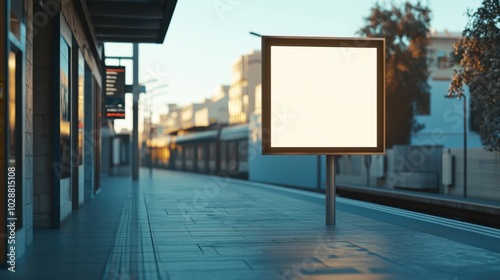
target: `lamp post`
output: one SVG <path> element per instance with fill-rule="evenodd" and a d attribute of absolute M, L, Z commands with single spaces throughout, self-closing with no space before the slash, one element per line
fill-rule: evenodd
<path fill-rule="evenodd" d="M 250 31 L 249 34 L 254 36 L 261 37 L 262 37 L 262 35 L 258 33 Z"/>
<path fill-rule="evenodd" d="M 464 123 L 463 128 L 464 126 L 463 137 L 463 152 L 464 163 L 463 165 L 464 179 L 463 186 L 464 184 L 463 191 L 463 196 L 467 198 L 467 117 L 466 113 L 468 112 L 466 110 L 467 106 L 466 97 L 463 93 L 457 98 L 460 99 L 458 100 L 463 99 L 463 105 Z M 445 95 L 445 98 L 453 98 L 458 97 L 455 95 Z"/>
<path fill-rule="evenodd" d="M 147 125 L 146 128 L 146 116 L 144 112 L 144 134 L 146 145 L 145 150 L 146 148 L 146 155 L 149 155 L 147 161 L 149 168 L 149 177 L 151 178 L 153 175 L 153 153 L 154 149 L 153 144 L 153 134 L 154 126 L 153 128 L 152 118 L 153 106 L 152 106 L 154 95 L 154 91 L 169 86 L 166 84 L 161 84 L 148 90 L 148 95 L 147 104 L 148 105 L 144 104 L 144 111 L 147 109 L 149 114 Z M 143 83 L 153 83 L 159 80 L 155 78 L 149 80 Z M 148 139 L 150 147 L 147 145 Z"/>

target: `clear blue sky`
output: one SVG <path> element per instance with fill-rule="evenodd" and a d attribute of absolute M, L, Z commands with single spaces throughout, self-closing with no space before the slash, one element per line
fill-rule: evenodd
<path fill-rule="evenodd" d="M 217 85 L 230 83 L 233 63 L 243 54 L 255 49 L 260 50 L 260 38 L 248 34 L 250 30 L 265 35 L 310 35 L 344 37 L 357 36 L 356 31 L 362 27 L 374 3 L 391 3 L 391 1 L 361 0 L 179 0 L 173 16 L 172 21 L 163 44 L 140 44 L 140 81 L 155 79 L 162 80 L 149 87 L 162 87 L 154 93 L 154 113 L 166 112 L 166 103 L 188 104 L 212 96 Z M 467 22 L 466 12 L 468 8 L 476 10 L 482 0 L 429 0 L 421 2 L 430 6 L 433 13 L 431 24 L 432 28 L 442 32 L 447 29 L 451 32 L 462 32 Z M 126 55 L 131 53 L 131 45 L 106 44 L 106 55 Z M 397 4 L 405 1 L 393 0 Z"/>

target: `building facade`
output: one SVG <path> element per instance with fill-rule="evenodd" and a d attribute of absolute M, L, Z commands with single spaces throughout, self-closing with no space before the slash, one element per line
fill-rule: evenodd
<path fill-rule="evenodd" d="M 175 0 L 153 1 L 131 1 L 118 5 L 106 1 L 64 0 L 0 0 L 0 203 L 0 265 L 5 265 L 12 257 L 7 258 L 7 253 L 15 252 L 15 257 L 21 257 L 33 240 L 33 230 L 39 228 L 56 229 L 87 201 L 93 198 L 100 190 L 101 127 L 109 127 L 112 121 L 102 119 L 102 92 L 105 82 L 105 55 L 103 43 L 108 41 L 121 42 L 141 42 L 162 43 L 176 4 Z M 159 15 L 150 16 L 153 10 L 160 10 L 162 21 L 153 25 L 147 23 L 152 20 L 156 21 Z M 123 16 L 138 17 L 133 23 L 123 22 Z M 118 27 L 111 29 L 102 26 L 111 25 Z M 11 241 L 15 235 L 15 246 Z"/>
<path fill-rule="evenodd" d="M 229 123 L 234 124 L 245 123 L 249 121 L 251 115 L 255 110 L 255 87 L 261 83 L 261 51 L 253 51 L 240 57 L 233 65 L 233 75 L 231 85 L 229 89 L 229 102 L 228 106 L 229 114 Z"/>
<path fill-rule="evenodd" d="M 160 123 L 161 131 L 165 134 L 175 133 L 180 130 L 188 130 L 212 126 L 215 125 L 227 125 L 229 121 L 228 109 L 229 97 L 229 86 L 221 85 L 216 88 L 215 94 L 210 98 L 205 98 L 202 102 L 189 104 L 181 107 L 174 104 L 169 104 L 169 109 L 168 113 L 160 116 Z"/>
<path fill-rule="evenodd" d="M 0 141 L 2 182 L 5 182 L 5 171 L 9 169 L 11 175 L 15 175 L 15 191 L 11 192 L 16 202 L 12 213 L 16 218 L 16 252 L 19 257 L 32 242 L 33 228 L 59 228 L 62 222 L 70 216 L 72 209 L 78 209 L 99 190 L 99 167 L 98 163 L 100 123 L 100 90 L 103 81 L 101 60 L 102 50 L 93 39 L 87 36 L 77 1 L 45 1 L 43 6 L 31 1 L 1 1 L 2 15 L 2 59 L 8 57 L 7 61 L 1 61 L 2 69 L 1 75 L 2 85 L 1 105 L 2 109 L 2 135 L 8 136 Z M 5 250 L 5 239 L 0 237 L 1 252 Z M 1 197 L 2 210 L 5 202 L 10 202 Z M 3 219 L 9 214 L 1 213 Z M 5 261 L 3 252 L 0 261 Z"/>
<path fill-rule="evenodd" d="M 449 58 L 450 54 L 453 50 L 453 44 L 459 39 L 461 35 L 457 33 L 451 33 L 446 31 L 441 33 L 435 32 L 431 32 L 430 37 L 430 44 L 428 48 L 429 66 L 430 75 L 429 79 L 430 91 L 430 96 L 425 105 L 417 109 L 416 122 L 424 124 L 424 128 L 420 131 L 412 136 L 411 145 L 442 145 L 448 148 L 463 148 L 464 117 L 463 110 L 463 100 L 451 99 L 444 98 L 448 93 L 453 73 L 457 66 L 453 67 L 450 65 Z M 468 147 L 478 148 L 481 147 L 480 137 L 477 131 L 477 127 L 471 119 L 471 110 L 470 99 L 466 97 L 467 114 L 466 118 L 467 130 L 467 143 Z M 464 95 L 469 96 L 468 88 L 464 88 Z"/>
<path fill-rule="evenodd" d="M 207 127 L 213 125 L 224 125 L 228 124 L 229 119 L 228 112 L 228 100 L 229 102 L 228 89 L 230 87 L 221 85 L 217 89 L 213 97 L 205 100 L 202 107 L 198 109 L 195 113 L 195 126 L 199 127 L 203 126 Z"/>

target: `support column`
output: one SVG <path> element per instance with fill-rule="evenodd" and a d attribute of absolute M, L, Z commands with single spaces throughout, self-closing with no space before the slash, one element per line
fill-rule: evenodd
<path fill-rule="evenodd" d="M 133 117 L 132 140 L 132 180 L 137 181 L 139 177 L 139 152 L 138 129 L 138 111 L 139 89 L 139 76 L 138 69 L 139 53 L 138 51 L 139 47 L 138 43 L 134 43 L 133 46 Z"/>
<path fill-rule="evenodd" d="M 326 158 L 326 188 L 326 225 L 335 225 L 335 197 L 336 193 L 335 182 L 335 155 L 327 155 Z"/>

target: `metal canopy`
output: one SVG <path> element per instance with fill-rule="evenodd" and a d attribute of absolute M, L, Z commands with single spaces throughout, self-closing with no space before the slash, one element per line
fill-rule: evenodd
<path fill-rule="evenodd" d="M 85 7 L 96 39 L 101 42 L 117 42 L 140 43 L 162 43 L 164 39 L 173 15 L 177 0 L 87 0 L 82 2 L 86 3 Z"/>

